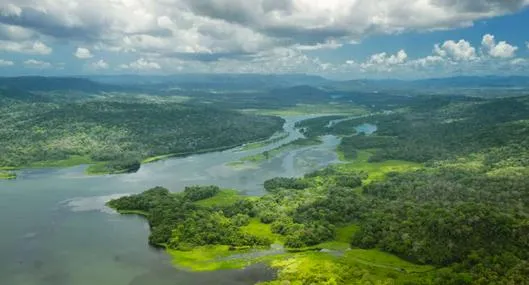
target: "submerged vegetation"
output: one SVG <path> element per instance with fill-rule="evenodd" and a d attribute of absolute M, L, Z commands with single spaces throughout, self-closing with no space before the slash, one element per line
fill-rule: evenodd
<path fill-rule="evenodd" d="M 247 198 L 211 186 L 187 188 L 182 194 L 173 194 L 162 188 L 152 189 L 142 194 L 111 201 L 108 205 L 120 211 L 144 211 L 151 226 L 150 243 L 168 248 L 176 265 L 195 270 L 209 270 L 244 267 L 254 262 L 266 262 L 278 270 L 277 279 L 268 284 L 529 284 L 529 245 L 527 238 L 529 231 L 528 195 L 529 179 L 529 99 L 521 97 L 488 101 L 456 99 L 416 103 L 398 112 L 341 121 L 335 117 L 303 123 L 313 138 L 326 134 L 345 135 L 338 150 L 343 163 L 310 173 L 301 178 L 276 178 L 265 182 L 266 196 Z M 373 135 L 355 134 L 354 127 L 362 123 L 375 123 L 379 130 Z"/>

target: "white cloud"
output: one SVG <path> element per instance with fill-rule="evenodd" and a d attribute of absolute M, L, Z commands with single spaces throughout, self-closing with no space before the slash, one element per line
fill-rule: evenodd
<path fill-rule="evenodd" d="M 434 47 L 434 54 L 441 57 L 448 57 L 454 60 L 463 61 L 473 60 L 477 58 L 476 53 L 476 49 L 467 41 L 462 39 L 457 42 L 450 40 L 446 41 L 441 45 L 437 43 Z"/>
<path fill-rule="evenodd" d="M 13 63 L 15 62 L 11 61 L 0 59 L 0 67 L 12 66 L 15 64 Z"/>
<path fill-rule="evenodd" d="M 69 39 L 74 39 L 84 45 L 105 47 L 111 50 L 134 52 L 141 57 L 161 56 L 170 57 L 189 57 L 190 53 L 200 55 L 207 54 L 217 58 L 227 58 L 235 55 L 257 54 L 280 47 L 296 48 L 306 50 L 337 47 L 344 43 L 354 42 L 372 34 L 383 34 L 410 31 L 426 31 L 467 26 L 473 21 L 511 13 L 521 9 L 529 4 L 528 0 L 513 0 L 509 1 L 491 0 L 476 1 L 434 0 L 328 0 L 324 1 L 306 0 L 152 0 L 94 0 L 88 1 L 66 0 L 41 1 L 37 0 L 17 0 L 10 4 L 0 5 L 0 23 L 14 23 L 46 37 Z"/>
<path fill-rule="evenodd" d="M 457 28 L 471 25 L 475 21 L 513 13 L 529 5 L 529 0 L 484 0 L 480 1 L 442 0 L 258 0 L 95 0 L 88 1 L 72 0 L 0 0 L 0 40 L 0 51 L 21 52 L 32 54 L 50 54 L 52 49 L 42 43 L 59 44 L 72 41 L 81 47 L 73 54 L 82 58 L 93 58 L 92 52 L 102 50 L 120 53 L 129 53 L 139 60 L 117 67 L 130 70 L 228 72 L 328 72 L 338 68 L 357 69 L 375 67 L 387 70 L 391 69 L 439 65 L 474 64 L 481 55 L 467 40 L 447 41 L 437 45 L 433 54 L 423 58 L 410 60 L 404 50 L 394 55 L 385 53 L 374 55 L 363 63 L 347 62 L 335 66 L 310 55 L 312 50 L 335 49 L 347 43 L 355 43 L 373 34 L 387 34 Z M 489 57 L 509 57 L 511 44 L 499 42 Z M 99 62 L 103 68 L 105 61 L 87 61 L 86 68 Z"/>
<path fill-rule="evenodd" d="M 404 64 L 408 58 L 407 54 L 404 50 L 400 50 L 395 54 L 389 55 L 385 52 L 372 55 L 366 62 L 361 64 L 361 68 L 365 69 L 373 67 L 377 68 L 382 67 L 388 68 L 394 65 Z"/>
<path fill-rule="evenodd" d="M 21 53 L 30 54 L 46 55 L 52 53 L 52 48 L 39 41 L 33 41 L 35 42 L 28 41 L 24 41 L 20 42 L 12 41 L 0 40 L 0 51 Z"/>
<path fill-rule="evenodd" d="M 157 70 L 161 69 L 161 66 L 157 63 L 156 62 L 147 60 L 143 58 L 141 58 L 137 60 L 128 64 L 123 64 L 118 67 L 121 69 L 128 69 L 138 71 L 148 71 Z"/>
<path fill-rule="evenodd" d="M 417 67 L 425 67 L 442 64 L 445 63 L 445 58 L 441 56 L 437 55 L 431 55 L 423 58 L 416 59 L 410 62 L 410 65 Z"/>
<path fill-rule="evenodd" d="M 24 65 L 29 68 L 44 69 L 51 68 L 52 66 L 52 64 L 48 62 L 33 59 L 29 59 L 29 60 L 24 61 Z"/>
<path fill-rule="evenodd" d="M 302 51 L 308 51 L 324 49 L 336 49 L 341 47 L 344 45 L 334 40 L 328 40 L 327 42 L 323 43 L 318 43 L 315 45 L 296 45 L 295 48 Z"/>
<path fill-rule="evenodd" d="M 513 65 L 523 65 L 527 63 L 528 62 L 527 59 L 521 58 L 516 58 L 514 59 L 513 59 L 509 62 Z"/>
<path fill-rule="evenodd" d="M 5 24 L 0 23 L 0 39 L 8 40 L 13 41 L 23 41 L 30 40 L 35 37 L 35 33 L 32 30 L 21 27 L 15 25 L 11 25 Z"/>
<path fill-rule="evenodd" d="M 104 70 L 109 68 L 109 64 L 105 61 L 101 59 L 101 60 L 91 63 L 90 66 L 92 69 L 99 70 Z"/>
<path fill-rule="evenodd" d="M 22 9 L 14 4 L 8 3 L 0 6 L 0 15 L 5 16 L 20 16 L 22 12 Z"/>
<path fill-rule="evenodd" d="M 494 36 L 490 34 L 483 35 L 482 43 L 483 49 L 485 53 L 492 57 L 497 58 L 510 58 L 514 57 L 518 47 L 511 45 L 504 41 L 497 43 Z"/>
<path fill-rule="evenodd" d="M 90 50 L 86 48 L 78 47 L 74 54 L 74 56 L 80 59 L 88 59 L 93 57 L 93 56 Z"/>

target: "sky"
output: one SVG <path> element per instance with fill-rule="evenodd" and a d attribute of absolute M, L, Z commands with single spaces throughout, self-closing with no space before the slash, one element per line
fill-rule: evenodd
<path fill-rule="evenodd" d="M 371 78 L 393 78 L 406 79 L 468 75 L 529 75 L 529 0 L 89 0 L 0 0 L 0 76 L 39 75 L 67 76 L 79 75 L 213 73 L 307 73 L 338 79 Z"/>

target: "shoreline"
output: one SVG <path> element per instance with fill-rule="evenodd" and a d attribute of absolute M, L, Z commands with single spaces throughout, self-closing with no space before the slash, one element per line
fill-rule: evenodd
<path fill-rule="evenodd" d="M 74 155 L 67 159 L 54 161 L 47 161 L 35 162 L 27 166 L 15 167 L 0 167 L 0 180 L 14 180 L 18 177 L 15 171 L 19 171 L 27 169 L 37 169 L 66 168 L 84 165 L 88 167 L 84 170 L 84 174 L 91 176 L 110 175 L 116 175 L 129 173 L 133 173 L 126 170 L 116 171 L 101 171 L 99 170 L 101 166 L 110 162 L 106 161 L 93 161 L 88 156 Z M 152 163 L 172 158 L 179 158 L 193 155 L 219 152 L 240 147 L 244 145 L 265 141 L 273 137 L 277 133 L 271 134 L 271 136 L 250 141 L 227 146 L 223 146 L 181 153 L 172 153 L 149 157 L 148 157 L 140 161 L 141 165 Z"/>

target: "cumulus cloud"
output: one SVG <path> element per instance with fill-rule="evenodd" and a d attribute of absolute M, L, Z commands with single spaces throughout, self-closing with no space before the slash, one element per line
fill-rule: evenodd
<path fill-rule="evenodd" d="M 23 41 L 21 42 L 4 40 L 0 40 L 0 51 L 11 52 L 30 54 L 46 55 L 52 53 L 52 48 L 39 41 Z"/>
<path fill-rule="evenodd" d="M 442 45 L 437 43 L 434 47 L 434 54 L 441 57 L 446 57 L 450 58 L 454 60 L 463 61 L 473 60 L 477 58 L 476 49 L 467 41 L 462 39 L 457 42 L 451 40 L 445 41 Z"/>
<path fill-rule="evenodd" d="M 93 56 L 90 50 L 86 48 L 78 47 L 74 54 L 74 56 L 80 59 L 88 59 L 93 57 Z"/>
<path fill-rule="evenodd" d="M 123 64 L 118 67 L 121 69 L 128 69 L 136 71 L 142 71 L 157 70 L 161 69 L 161 66 L 156 62 L 147 60 L 143 58 L 141 58 L 137 60 L 128 64 Z"/>
<path fill-rule="evenodd" d="M 73 55 L 83 59 L 93 58 L 93 51 L 128 53 L 139 60 L 116 67 L 121 70 L 146 71 L 171 71 L 190 70 L 204 72 L 330 72 L 338 68 L 383 70 L 440 65 L 474 64 L 485 52 L 478 52 L 467 40 L 447 41 L 436 45 L 432 54 L 423 58 L 410 59 L 404 50 L 395 54 L 382 53 L 373 55 L 363 63 L 356 63 L 352 60 L 339 65 L 323 62 L 310 51 L 326 49 L 335 49 L 347 44 L 359 42 L 370 35 L 448 29 L 471 25 L 475 21 L 516 12 L 529 5 L 529 0 L 485 0 L 481 1 L 441 0 L 262 0 L 95 0 L 88 1 L 73 0 L 0 0 L 0 51 L 40 54 L 49 54 L 53 50 L 45 44 L 72 42 L 80 46 Z M 516 47 L 500 41 L 486 51 L 487 58 L 513 58 Z M 110 68 L 104 60 L 86 62 L 85 67 L 100 69 Z"/>
<path fill-rule="evenodd" d="M 92 69 L 99 70 L 104 70 L 109 68 L 109 64 L 105 61 L 101 59 L 102 60 L 99 60 L 90 64 L 90 66 Z"/>
<path fill-rule="evenodd" d="M 15 64 L 13 63 L 15 62 L 11 61 L 0 59 L 0 67 L 12 66 Z"/>
<path fill-rule="evenodd" d="M 422 68 L 430 66 L 442 64 L 446 62 L 444 57 L 437 55 L 431 55 L 423 58 L 416 59 L 410 62 L 410 66 L 411 65 L 415 67 L 422 67 Z"/>
<path fill-rule="evenodd" d="M 477 20 L 511 13 L 521 9 L 529 4 L 529 0 L 495 0 L 473 1 L 447 0 L 355 0 L 329 0 L 325 1 L 303 0 L 137 0 L 120 1 L 116 0 L 94 0 L 90 1 L 68 0 L 41 1 L 37 0 L 18 0 L 8 4 L 0 5 L 0 23 L 30 30 L 42 36 L 62 39 L 75 40 L 86 46 L 96 46 L 115 51 L 138 53 L 141 57 L 171 57 L 213 61 L 223 58 L 234 58 L 240 55 L 241 59 L 247 59 L 248 54 L 256 55 L 279 47 L 299 49 L 303 51 L 326 48 L 336 48 L 342 44 L 357 41 L 371 34 L 383 34 L 410 31 L 445 29 L 466 26 Z M 197 55 L 194 59 L 189 55 Z"/>
<path fill-rule="evenodd" d="M 366 62 L 361 64 L 361 68 L 367 69 L 373 67 L 390 67 L 396 65 L 403 64 L 407 60 L 408 56 L 404 50 L 399 50 L 396 54 L 390 55 L 385 52 L 372 55 Z"/>
<path fill-rule="evenodd" d="M 29 68 L 42 69 L 47 69 L 52 67 L 53 66 L 51 63 L 43 61 L 33 59 L 29 59 L 29 60 L 24 61 L 24 65 Z"/>
<path fill-rule="evenodd" d="M 483 36 L 482 43 L 483 49 L 486 54 L 492 57 L 497 58 L 510 58 L 514 57 L 518 47 L 510 45 L 505 41 L 500 41 L 498 44 L 495 39 L 495 35 L 487 34 Z"/>

